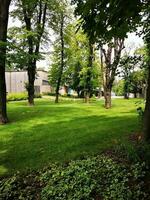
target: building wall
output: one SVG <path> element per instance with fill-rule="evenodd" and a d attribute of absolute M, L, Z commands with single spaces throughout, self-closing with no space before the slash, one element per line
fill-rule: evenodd
<path fill-rule="evenodd" d="M 6 72 L 6 84 L 7 92 L 10 93 L 15 93 L 24 92 L 26 91 L 25 87 L 25 83 L 29 82 L 28 81 L 27 71 L 22 71 L 20 72 Z M 51 92 L 51 88 L 49 84 L 48 83 L 48 76 L 47 72 L 42 71 L 38 71 L 36 76 L 35 85 L 35 91 L 39 91 L 40 93 L 47 92 Z"/>

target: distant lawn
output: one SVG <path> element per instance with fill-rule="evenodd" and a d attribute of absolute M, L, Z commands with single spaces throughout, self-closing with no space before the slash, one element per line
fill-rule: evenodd
<path fill-rule="evenodd" d="M 126 139 L 128 135 L 138 130 L 138 121 L 135 102 L 138 100 L 127 100 L 119 99 L 113 100 L 113 108 L 109 110 L 104 109 L 102 100 L 88 104 L 88 105 L 79 101 L 64 101 L 57 105 L 47 99 L 41 99 L 36 101 L 36 107 L 28 107 L 25 102 L 12 102 L 8 104 L 9 118 L 11 122 L 8 125 L 0 126 L 0 175 L 8 175 L 19 170 L 24 171 L 28 168 L 38 168 L 52 162 L 63 162 L 68 161 L 71 159 L 76 159 L 84 155 L 90 155 L 99 153 L 103 150 L 111 147 L 116 144 L 117 141 L 121 141 Z"/>

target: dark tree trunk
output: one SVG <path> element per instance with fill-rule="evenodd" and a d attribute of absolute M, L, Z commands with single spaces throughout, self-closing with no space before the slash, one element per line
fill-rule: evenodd
<path fill-rule="evenodd" d="M 31 63 L 29 68 L 28 69 L 28 104 L 31 106 L 35 105 L 34 104 L 34 84 L 35 80 L 36 68 L 36 63 Z"/>
<path fill-rule="evenodd" d="M 137 93 L 135 91 L 134 95 L 134 98 L 137 98 Z"/>
<path fill-rule="evenodd" d="M 148 76 L 147 87 L 146 98 L 146 102 L 144 114 L 144 124 L 143 128 L 145 140 L 150 143 L 150 45 L 149 41 L 147 41 L 148 57 L 149 58 L 148 63 Z"/>
<path fill-rule="evenodd" d="M 80 97 L 80 89 L 77 88 L 77 95 L 79 99 Z"/>
<path fill-rule="evenodd" d="M 55 103 L 58 103 L 59 101 L 59 93 L 62 77 L 64 65 L 64 29 L 63 31 L 64 27 L 64 16 L 62 12 L 61 19 L 61 24 L 60 31 L 61 45 L 61 62 L 59 72 L 58 81 L 57 79 L 56 94 Z"/>
<path fill-rule="evenodd" d="M 12 0 L 0 0 L 0 44 L 1 42 L 0 51 L 0 124 L 4 124 L 8 122 L 7 114 L 6 97 L 6 87 L 5 74 L 5 70 L 6 52 L 6 43 L 5 43 L 7 39 L 7 31 L 8 21 L 9 9 L 10 1 Z"/>
<path fill-rule="evenodd" d="M 124 93 L 124 99 L 129 99 L 129 94 L 128 93 Z"/>
<path fill-rule="evenodd" d="M 146 104 L 144 114 L 144 132 L 145 140 L 150 142 L 150 69 L 149 72 L 148 85 L 146 99 Z"/>

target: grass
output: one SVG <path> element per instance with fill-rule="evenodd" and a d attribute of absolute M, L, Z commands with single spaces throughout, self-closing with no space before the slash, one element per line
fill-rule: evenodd
<path fill-rule="evenodd" d="M 10 175 L 18 170 L 23 172 L 27 170 L 27 168 L 36 169 L 42 167 L 51 162 L 65 162 L 71 159 L 76 159 L 84 155 L 91 155 L 100 153 L 100 152 L 113 146 L 119 141 L 124 141 L 127 137 L 130 134 L 137 131 L 138 127 L 138 120 L 136 110 L 135 100 L 127 100 L 119 99 L 113 100 L 113 106 L 111 110 L 107 110 L 103 108 L 103 100 L 87 104 L 83 103 L 80 101 L 64 101 L 57 105 L 47 99 L 36 100 L 36 107 L 28 107 L 25 101 L 23 102 L 10 102 L 8 105 L 8 111 L 10 123 L 4 126 L 0 126 L 0 176 Z"/>

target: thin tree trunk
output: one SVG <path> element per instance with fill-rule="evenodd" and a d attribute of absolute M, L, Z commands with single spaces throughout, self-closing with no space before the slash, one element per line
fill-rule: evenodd
<path fill-rule="evenodd" d="M 61 45 L 61 62 L 59 71 L 59 75 L 56 88 L 56 94 L 55 103 L 58 103 L 59 101 L 59 93 L 62 77 L 64 65 L 64 29 L 63 31 L 64 27 L 64 16 L 62 12 L 61 19 L 61 24 L 60 31 Z"/>
<path fill-rule="evenodd" d="M 7 112 L 6 99 L 6 88 L 5 73 L 5 69 L 6 53 L 6 49 L 7 31 L 8 21 L 9 9 L 10 1 L 12 0 L 0 0 L 0 42 L 2 43 L 0 47 L 0 124 L 4 124 L 8 122 Z"/>
<path fill-rule="evenodd" d="M 86 82 L 86 86 L 85 90 L 86 88 L 85 97 L 85 102 L 88 103 L 89 103 L 92 90 L 91 78 L 92 74 L 93 61 L 94 57 L 94 52 L 93 45 L 89 39 L 89 53 L 88 68 Z"/>
<path fill-rule="evenodd" d="M 124 99 L 129 99 L 129 94 L 128 85 L 125 81 L 124 90 Z"/>
<path fill-rule="evenodd" d="M 137 98 L 137 93 L 135 91 L 134 95 L 134 98 Z"/>
<path fill-rule="evenodd" d="M 111 106 L 111 88 L 108 88 L 108 87 L 104 89 L 104 93 L 105 103 L 105 108 L 107 109 L 111 108 L 112 104 Z"/>

